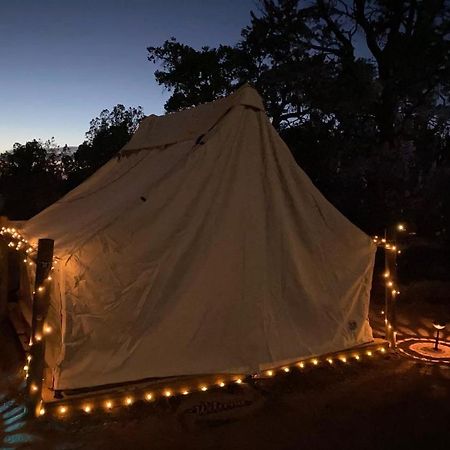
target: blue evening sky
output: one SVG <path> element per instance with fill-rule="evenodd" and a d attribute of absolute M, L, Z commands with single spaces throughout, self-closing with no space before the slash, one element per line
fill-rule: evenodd
<path fill-rule="evenodd" d="M 119 103 L 129 106 L 143 105 L 145 114 L 161 114 L 168 95 L 154 80 L 153 73 L 156 67 L 147 61 L 146 46 L 159 45 L 172 36 L 195 47 L 206 45 L 213 46 L 223 43 L 234 43 L 239 39 L 240 31 L 250 20 L 250 10 L 255 8 L 256 0 L 17 0 L 0 0 L 0 151 L 11 149 L 15 142 L 23 143 L 34 138 L 45 140 L 54 137 L 59 145 L 77 146 L 82 142 L 90 120 L 105 108 L 109 109 Z"/>

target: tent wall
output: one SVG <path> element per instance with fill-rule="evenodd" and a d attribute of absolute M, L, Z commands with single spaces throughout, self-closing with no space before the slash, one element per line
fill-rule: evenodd
<path fill-rule="evenodd" d="M 27 236 L 50 236 L 56 241 L 56 255 L 60 257 L 52 299 L 53 319 L 61 323 L 62 343 L 49 345 L 49 363 L 53 370 L 55 389 L 76 388 L 137 380 L 146 378 L 206 373 L 251 372 L 300 358 L 340 350 L 370 341 L 372 336 L 368 320 L 368 308 L 375 248 L 370 238 L 353 225 L 324 198 L 299 167 L 261 109 L 236 102 L 199 141 L 188 136 L 172 144 L 128 153 L 126 157 L 112 160 L 84 183 L 28 223 L 25 229 Z"/>

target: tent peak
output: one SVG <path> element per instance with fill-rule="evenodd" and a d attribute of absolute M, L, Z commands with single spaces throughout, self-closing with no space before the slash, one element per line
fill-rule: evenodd
<path fill-rule="evenodd" d="M 151 115 L 142 120 L 138 129 L 131 139 L 121 150 L 122 155 L 132 152 L 175 144 L 184 141 L 197 139 L 199 135 L 203 134 L 219 122 L 222 117 L 230 110 L 235 107 L 245 107 L 260 111 L 264 111 L 264 107 L 263 102 L 257 91 L 247 83 L 238 88 L 234 93 L 220 99 L 184 110 L 167 114 L 162 116 Z"/>

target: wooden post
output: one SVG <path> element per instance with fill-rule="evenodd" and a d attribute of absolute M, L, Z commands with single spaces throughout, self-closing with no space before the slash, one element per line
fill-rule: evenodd
<path fill-rule="evenodd" d="M 6 314 L 7 305 L 9 288 L 8 284 L 9 276 L 8 272 L 9 268 L 8 261 L 8 256 L 9 250 L 7 245 L 5 241 L 1 235 L 0 238 L 0 322 Z M 0 227 L 5 226 L 8 221 L 7 217 L 0 215 Z"/>
<path fill-rule="evenodd" d="M 30 395 L 30 408 L 36 416 L 39 414 L 45 365 L 45 354 L 44 323 L 46 319 L 49 306 L 50 292 L 49 282 L 47 280 L 50 274 L 53 261 L 53 255 L 54 241 L 50 239 L 39 239 L 36 266 L 35 286 L 34 290 L 32 310 L 32 323 L 30 339 L 30 357 L 27 384 L 28 391 Z"/>
<path fill-rule="evenodd" d="M 390 234 L 385 231 L 386 244 L 390 244 L 390 248 L 385 248 L 385 273 L 389 275 L 386 279 L 385 290 L 385 330 L 386 338 L 389 342 L 391 347 L 395 347 L 396 345 L 395 333 L 396 329 L 396 303 L 397 295 L 396 291 L 397 287 L 397 249 L 392 250 L 392 246 L 396 247 L 396 230 L 394 229 L 391 234 L 393 239 L 389 239 Z M 393 286 L 388 286 L 389 281 L 393 281 Z"/>
<path fill-rule="evenodd" d="M 389 325 L 391 326 L 390 331 L 390 338 L 391 346 L 394 347 L 396 346 L 395 337 L 394 333 L 395 333 L 397 325 L 396 316 L 396 306 L 397 296 L 396 292 L 397 286 L 397 266 L 396 262 L 397 250 L 386 250 L 387 257 L 390 274 L 390 278 L 394 283 L 394 287 L 390 288 L 388 293 L 390 300 L 390 306 Z"/>
<path fill-rule="evenodd" d="M 385 336 L 387 341 L 391 342 L 391 336 L 390 338 L 391 333 L 389 328 L 390 320 L 390 297 L 387 282 L 390 276 L 390 272 L 388 256 L 388 251 L 384 246 L 384 262 L 385 260 L 384 269 L 384 274 L 387 274 L 387 278 L 385 280 L 385 305 L 384 309 L 385 323 Z M 387 244 L 387 232 L 385 229 L 384 238 Z"/>
<path fill-rule="evenodd" d="M 8 270 L 9 270 L 8 263 L 8 255 L 9 251 L 8 247 L 5 242 L 4 239 L 0 238 L 0 323 L 6 315 L 7 310 L 8 294 L 9 290 L 8 281 L 9 277 Z"/>

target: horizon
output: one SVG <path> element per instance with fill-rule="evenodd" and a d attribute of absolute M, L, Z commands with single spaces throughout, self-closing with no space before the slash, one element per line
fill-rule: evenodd
<path fill-rule="evenodd" d="M 44 141 L 54 138 L 58 146 L 76 147 L 83 142 L 91 120 L 99 115 L 102 110 L 111 109 L 117 104 L 128 106 L 142 106 L 145 114 L 164 114 L 164 104 L 170 94 L 156 82 L 153 75 L 158 66 L 147 60 L 147 46 L 158 46 L 171 37 L 197 48 L 238 42 L 242 28 L 250 22 L 250 11 L 256 8 L 255 0 L 232 0 L 225 2 L 217 0 L 202 4 L 201 0 L 194 0 L 188 3 L 178 0 L 168 2 L 157 0 L 150 4 L 144 0 L 112 1 L 101 0 L 92 4 L 85 0 L 72 4 L 48 0 L 37 3 L 30 0 L 24 0 L 11 4 L 0 4 L 0 41 L 7 44 L 0 47 L 0 55 L 4 66 L 0 73 L 0 84 L 4 87 L 0 93 L 0 100 L 3 107 L 0 112 L 0 151 L 10 151 L 15 143 L 23 144 L 34 139 Z M 198 33 L 200 27 L 204 32 Z"/>

